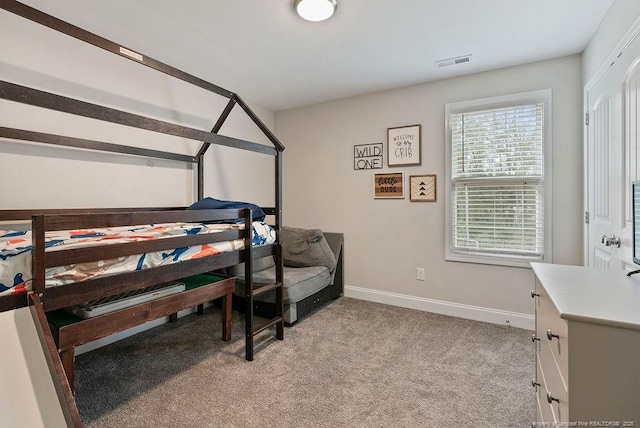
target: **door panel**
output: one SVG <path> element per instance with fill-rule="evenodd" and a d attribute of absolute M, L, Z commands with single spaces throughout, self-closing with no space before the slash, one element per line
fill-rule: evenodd
<path fill-rule="evenodd" d="M 611 174 L 615 168 L 614 160 L 622 155 L 612 136 L 612 130 L 615 126 L 615 112 L 611 102 L 612 94 L 606 74 L 592 89 L 589 93 L 589 99 L 595 100 L 589 107 L 589 155 L 589 210 L 590 215 L 588 248 L 589 254 L 589 265 L 602 268 L 609 268 L 617 263 L 617 249 L 613 246 L 606 246 L 602 241 L 601 236 L 609 236 L 620 228 L 616 221 L 616 184 Z"/>
<path fill-rule="evenodd" d="M 602 250 L 599 248 L 595 248 L 593 252 L 594 256 L 593 258 L 593 262 L 592 266 L 597 268 L 604 269 L 609 269 L 611 266 L 611 253 L 607 251 Z"/>
<path fill-rule="evenodd" d="M 593 109 L 594 150 L 595 154 L 594 159 L 594 178 L 595 182 L 594 193 L 594 220 L 603 223 L 608 227 L 611 223 L 610 214 L 610 186 L 609 175 L 610 141 L 609 134 L 610 120 L 609 97 L 607 93 L 605 97 L 598 101 Z"/>
<path fill-rule="evenodd" d="M 636 38 L 601 78 L 586 91 L 589 119 L 587 134 L 587 206 L 589 217 L 589 223 L 587 227 L 587 251 L 585 263 L 590 266 L 608 269 L 625 269 L 632 265 L 631 212 L 631 182 L 638 179 L 638 138 L 640 90 L 640 39 Z M 603 243 L 603 237 L 615 236 L 620 238 L 620 247 Z"/>

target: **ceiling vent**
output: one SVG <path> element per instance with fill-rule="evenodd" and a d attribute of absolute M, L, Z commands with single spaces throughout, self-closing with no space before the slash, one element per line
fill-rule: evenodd
<path fill-rule="evenodd" d="M 471 62 L 471 54 L 467 55 L 443 60 L 437 61 L 436 62 L 436 66 L 439 68 L 467 63 Z"/>

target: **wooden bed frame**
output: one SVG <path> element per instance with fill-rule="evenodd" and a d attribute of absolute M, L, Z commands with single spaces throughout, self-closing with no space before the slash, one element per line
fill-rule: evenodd
<path fill-rule="evenodd" d="M 177 209 L 137 211 L 120 211 L 95 213 L 79 210 L 65 210 L 65 214 L 53 214 L 43 210 L 0 211 L 0 220 L 15 220 L 30 214 L 32 218 L 33 252 L 33 291 L 41 300 L 45 313 L 105 297 L 124 293 L 153 285 L 169 282 L 205 272 L 210 272 L 246 261 L 251 257 L 276 254 L 277 245 L 269 245 L 251 248 L 251 226 L 252 218 L 250 209 L 236 210 L 195 210 Z M 65 230 L 77 230 L 158 223 L 189 222 L 197 223 L 236 218 L 243 220 L 243 229 L 200 235 L 191 235 L 147 241 L 110 245 L 102 245 L 58 251 L 45 251 L 45 234 L 52 231 Z M 45 269 L 50 267 L 114 259 L 126 256 L 239 239 L 243 239 L 246 250 L 227 252 L 218 255 L 183 261 L 168 265 L 114 275 L 53 287 L 45 287 Z M 211 298 L 197 297 L 193 304 L 185 306 L 185 302 L 192 302 L 192 298 L 184 295 L 195 293 L 181 293 L 161 300 L 163 307 L 160 312 L 149 311 L 150 305 L 140 305 L 135 321 L 121 310 L 108 317 L 109 329 L 103 323 L 99 333 L 86 320 L 75 326 L 90 332 L 77 334 L 81 339 L 75 339 L 75 346 L 189 307 L 199 305 L 220 297 L 228 297 L 229 281 L 223 281 L 219 284 L 211 284 L 207 293 Z M 0 311 L 27 305 L 26 293 L 0 297 Z M 63 345 L 57 341 L 60 351 L 68 350 L 69 344 Z M 225 319 L 222 323 L 229 324 L 231 319 Z M 217 287 L 225 292 L 214 291 Z"/>
<path fill-rule="evenodd" d="M 275 217 L 276 244 L 257 247 L 251 247 L 251 210 L 187 210 L 183 207 L 14 210 L 0 211 L 0 221 L 30 221 L 33 234 L 33 292 L 0 297 L 0 312 L 30 305 L 41 334 L 44 350 L 48 349 L 51 372 L 57 380 L 58 392 L 70 426 L 81 426 L 73 398 L 72 388 L 73 348 L 79 344 L 157 317 L 172 314 L 191 305 L 198 305 L 218 297 L 224 298 L 223 323 L 223 339 L 229 336 L 230 291 L 233 287 L 233 279 L 219 281 L 196 293 L 184 293 L 153 305 L 142 305 L 134 311 L 120 311 L 109 317 L 108 327 L 91 332 L 95 326 L 83 321 L 85 327 L 74 327 L 73 333 L 59 329 L 53 333 L 46 321 L 46 313 L 87 301 L 244 263 L 246 278 L 252 278 L 252 259 L 274 254 L 277 268 L 276 283 L 254 290 L 251 281 L 247 281 L 245 289 L 245 323 L 246 359 L 252 361 L 254 356 L 254 336 L 275 325 L 275 338 L 283 340 L 282 297 L 282 259 L 279 241 L 282 213 L 282 153 L 284 147 L 267 127 L 238 95 L 144 55 L 131 55 L 132 50 L 13 0 L 0 0 L 0 8 L 158 71 L 224 97 L 229 101 L 210 132 L 184 126 L 39 90 L 0 80 L 0 99 L 16 102 L 79 116 L 202 142 L 198 152 L 193 156 L 105 142 L 0 126 L 0 138 L 21 142 L 31 142 L 185 162 L 197 168 L 197 198 L 204 198 L 204 155 L 212 144 L 246 150 L 270 156 L 275 159 L 274 207 L 264 208 L 265 214 Z M 174 222 L 199 222 L 240 217 L 244 223 L 244 230 L 164 239 L 154 241 L 101 246 L 99 250 L 79 249 L 45 252 L 44 237 L 47 231 Z M 44 272 L 47 267 L 98 260 L 233 239 L 244 239 L 244 249 L 170 265 L 55 287 L 45 287 Z M 217 134 L 237 103 L 272 143 L 273 147 Z M 260 293 L 276 289 L 276 310 L 273 318 L 258 326 L 254 326 L 253 297 Z"/>

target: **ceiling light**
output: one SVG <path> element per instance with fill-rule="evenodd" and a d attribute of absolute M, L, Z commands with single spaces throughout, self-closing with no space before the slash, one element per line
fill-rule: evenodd
<path fill-rule="evenodd" d="M 306 20 L 316 22 L 325 20 L 331 17 L 334 13 L 337 7 L 337 0 L 294 0 L 294 8 L 300 17 Z"/>

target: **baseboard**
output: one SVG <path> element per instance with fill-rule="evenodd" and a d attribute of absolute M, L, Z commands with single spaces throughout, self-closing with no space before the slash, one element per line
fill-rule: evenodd
<path fill-rule="evenodd" d="M 533 331 L 535 324 L 533 315 L 511 312 L 490 308 L 467 305 L 412 296 L 345 285 L 344 290 L 344 296 L 362 300 L 419 310 L 445 315 L 503 325 L 508 325 L 514 327 Z"/>

